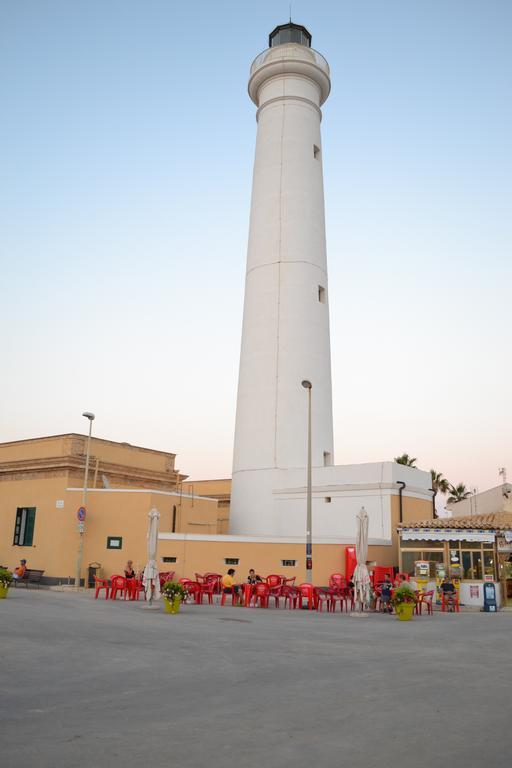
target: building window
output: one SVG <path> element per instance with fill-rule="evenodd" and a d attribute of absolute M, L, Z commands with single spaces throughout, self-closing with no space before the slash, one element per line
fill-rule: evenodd
<path fill-rule="evenodd" d="M 325 451 L 324 450 L 323 455 L 324 466 L 331 466 L 332 464 L 332 457 L 330 452 Z"/>
<path fill-rule="evenodd" d="M 327 496 L 325 497 L 324 498 L 324 502 L 327 503 L 331 503 L 332 499 L 331 497 Z"/>
<path fill-rule="evenodd" d="M 238 565 L 239 563 L 239 558 L 226 558 L 224 559 L 225 565 Z"/>
<path fill-rule="evenodd" d="M 281 560 L 281 563 L 282 567 L 295 567 L 297 562 L 296 560 L 292 559 L 288 559 L 284 560 Z"/>
<path fill-rule="evenodd" d="M 177 557 L 170 556 L 166 557 L 165 556 L 161 558 L 164 563 L 176 563 L 177 561 Z"/>
<path fill-rule="evenodd" d="M 324 303 L 325 303 L 325 289 L 324 287 L 319 285 L 318 288 L 318 298 L 319 302 Z"/>
<path fill-rule="evenodd" d="M 313 145 L 313 154 L 315 159 L 319 159 L 320 155 L 320 149 L 317 145 Z"/>
<path fill-rule="evenodd" d="M 106 544 L 107 549 L 118 549 L 118 550 L 122 549 L 122 537 L 116 536 L 108 536 L 107 539 L 107 546 Z"/>
<path fill-rule="evenodd" d="M 34 530 L 35 524 L 36 508 L 17 508 L 13 541 L 13 545 L 24 546 L 33 546 L 33 541 Z"/>

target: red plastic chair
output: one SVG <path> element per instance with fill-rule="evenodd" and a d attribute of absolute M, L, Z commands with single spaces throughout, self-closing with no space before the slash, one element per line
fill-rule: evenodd
<path fill-rule="evenodd" d="M 343 612 L 343 604 L 345 604 L 346 611 L 348 612 L 348 600 L 347 595 L 345 590 L 341 589 L 330 589 L 329 592 L 329 607 L 332 612 L 335 612 L 336 607 L 336 603 L 339 602 L 340 606 L 340 611 Z"/>
<path fill-rule="evenodd" d="M 170 571 L 166 572 L 163 572 L 159 573 L 160 588 L 161 588 L 166 581 L 171 581 L 173 580 L 175 575 L 175 571 Z"/>
<path fill-rule="evenodd" d="M 283 581 L 282 582 L 282 586 L 289 586 L 293 587 L 295 585 L 296 577 L 286 578 L 288 577 L 282 577 Z"/>
<path fill-rule="evenodd" d="M 256 606 L 259 600 L 260 608 L 268 608 L 269 597 L 271 596 L 271 591 L 269 585 L 263 582 L 260 582 L 255 585 L 254 592 L 254 603 Z"/>
<path fill-rule="evenodd" d="M 408 582 L 410 581 L 410 575 L 406 573 L 402 573 L 400 572 L 396 574 L 395 578 L 395 582 L 397 581 L 399 582 L 404 580 Z"/>
<path fill-rule="evenodd" d="M 128 590 L 127 580 L 124 576 L 118 575 L 113 575 L 111 578 L 111 590 L 110 599 L 116 600 L 118 591 L 126 600 L 126 594 Z"/>
<path fill-rule="evenodd" d="M 427 615 L 433 615 L 433 605 L 434 589 L 426 592 L 419 595 L 418 601 L 415 607 L 415 613 L 418 615 L 422 615 L 423 606 L 425 605 L 427 609 Z"/>
<path fill-rule="evenodd" d="M 222 590 L 221 582 L 222 574 L 212 572 L 208 572 L 204 574 L 204 578 L 209 581 L 210 580 L 215 580 L 215 585 L 214 594 L 221 594 Z"/>
<path fill-rule="evenodd" d="M 345 588 L 346 584 L 346 580 L 344 575 L 340 573 L 335 573 L 330 575 L 329 580 L 329 587 L 333 589 L 338 589 Z"/>
<path fill-rule="evenodd" d="M 325 604 L 328 613 L 330 609 L 330 595 L 328 590 L 316 587 L 314 589 L 314 596 L 315 606 L 318 611 L 322 612 L 323 608 L 321 607 Z"/>
<path fill-rule="evenodd" d="M 140 600 L 139 599 L 141 591 L 144 596 L 144 600 L 146 600 L 146 591 L 141 579 L 134 579 L 132 584 L 130 586 L 131 595 L 130 599 L 136 601 Z"/>
<path fill-rule="evenodd" d="M 184 584 L 187 591 L 187 595 L 186 602 L 194 602 L 197 604 L 201 604 L 201 585 L 196 581 L 187 580 Z"/>
<path fill-rule="evenodd" d="M 314 603 L 314 588 L 312 584 L 304 583 L 298 586 L 299 595 L 298 596 L 298 607 L 302 609 L 303 598 L 307 600 L 308 609 L 313 610 L 315 606 Z"/>
<path fill-rule="evenodd" d="M 291 586 L 283 586 L 282 589 L 282 595 L 284 598 L 284 608 L 286 609 L 288 603 L 289 609 L 296 609 L 299 597 L 299 591 L 297 587 Z"/>
<path fill-rule="evenodd" d="M 108 580 L 99 578 L 94 575 L 95 589 L 95 599 L 97 599 L 100 591 L 105 588 L 105 599 L 109 599 L 110 587 Z"/>
<path fill-rule="evenodd" d="M 455 609 L 456 612 L 460 612 L 459 595 L 457 590 L 453 596 L 453 601 L 451 604 Z M 442 594 L 442 599 L 441 612 L 445 612 L 450 603 L 446 598 L 444 591 Z"/>
<path fill-rule="evenodd" d="M 238 605 L 238 597 L 237 593 L 234 588 L 226 588 L 231 590 L 229 592 L 225 592 L 223 587 L 222 591 L 221 602 L 221 606 L 225 606 L 226 598 L 231 595 L 231 601 L 233 606 Z"/>
<path fill-rule="evenodd" d="M 208 604 L 213 604 L 213 597 L 215 590 L 216 585 L 216 581 L 212 579 L 212 580 L 204 582 L 200 585 L 201 589 L 199 602 L 202 604 L 203 602 L 203 597 L 207 596 L 208 600 Z"/>

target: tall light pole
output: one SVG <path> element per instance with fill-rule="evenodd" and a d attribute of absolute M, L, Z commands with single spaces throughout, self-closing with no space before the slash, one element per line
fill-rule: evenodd
<path fill-rule="evenodd" d="M 90 453 L 90 445 L 92 429 L 92 423 L 96 415 L 90 412 L 85 412 L 81 415 L 89 420 L 89 432 L 87 441 L 85 471 L 82 498 L 82 507 L 86 509 L 87 493 L 88 477 Z M 76 568 L 75 587 L 78 591 L 80 589 L 80 585 L 84 543 L 84 520 L 79 520 L 79 546 L 77 556 Z"/>
<path fill-rule="evenodd" d="M 312 584 L 312 459 L 311 436 L 311 400 L 312 386 L 311 382 L 307 380 L 302 380 L 302 385 L 308 392 L 308 419 L 307 442 L 308 446 L 307 453 L 307 502 L 306 525 L 306 583 Z"/>

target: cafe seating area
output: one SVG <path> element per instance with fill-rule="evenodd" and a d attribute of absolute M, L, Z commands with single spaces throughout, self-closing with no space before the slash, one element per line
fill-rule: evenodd
<path fill-rule="evenodd" d="M 177 580 L 185 587 L 187 595 L 185 603 L 198 605 L 218 603 L 221 607 L 230 606 L 266 609 L 270 607 L 287 610 L 314 610 L 320 612 L 332 613 L 337 610 L 348 613 L 357 609 L 353 585 L 342 573 L 330 574 L 328 586 L 317 586 L 307 583 L 296 584 L 296 577 L 289 578 L 279 574 L 271 574 L 253 583 L 239 583 L 228 589 L 222 589 L 222 574 L 211 572 L 202 574 L 196 572 L 193 579 L 184 577 Z M 145 588 L 140 578 L 126 578 L 118 574 L 113 574 L 110 579 L 103 579 L 95 576 L 95 600 L 102 595 L 108 600 L 138 601 L 141 597 L 146 600 Z M 381 611 L 381 584 L 384 579 L 384 572 L 390 573 L 388 567 L 377 568 L 372 571 L 371 576 L 374 597 L 371 610 Z M 416 591 L 415 615 L 422 615 L 424 608 L 428 616 L 433 614 L 434 590 L 423 593 Z M 175 571 L 159 572 L 160 588 L 167 581 L 174 581 Z M 397 574 L 405 579 L 410 579 L 404 574 Z M 456 610 L 460 610 L 457 601 Z M 446 610 L 444 603 L 442 609 Z"/>

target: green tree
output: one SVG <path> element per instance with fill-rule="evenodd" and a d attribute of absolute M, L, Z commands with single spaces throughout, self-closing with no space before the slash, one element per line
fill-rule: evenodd
<path fill-rule="evenodd" d="M 418 459 L 410 457 L 406 452 L 400 456 L 394 458 L 394 461 L 399 464 L 412 467 L 416 467 L 415 463 Z"/>
<path fill-rule="evenodd" d="M 450 490 L 450 484 L 448 480 L 444 477 L 442 473 L 438 472 L 433 469 L 430 470 L 431 476 L 431 480 L 432 488 L 435 492 L 445 494 Z"/>
<path fill-rule="evenodd" d="M 455 486 L 450 484 L 449 491 L 450 495 L 447 500 L 448 504 L 452 503 L 456 503 L 466 499 L 471 495 L 471 491 L 467 489 L 463 483 L 460 483 Z"/>

